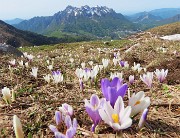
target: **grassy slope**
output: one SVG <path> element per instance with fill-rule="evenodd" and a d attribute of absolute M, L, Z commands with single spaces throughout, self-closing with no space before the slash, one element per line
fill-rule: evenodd
<path fill-rule="evenodd" d="M 176 22 L 176 23 L 169 24 L 157 27 L 147 30 L 149 32 L 154 33 L 152 34 L 165 35 L 180 34 L 180 22 Z"/>

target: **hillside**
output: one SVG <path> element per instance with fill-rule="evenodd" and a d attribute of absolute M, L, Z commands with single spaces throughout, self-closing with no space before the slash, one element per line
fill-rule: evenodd
<path fill-rule="evenodd" d="M 147 30 L 149 32 L 153 33 L 154 34 L 163 35 L 167 35 L 180 34 L 180 22 L 176 22 L 176 23 L 169 24 L 157 27 Z"/>
<path fill-rule="evenodd" d="M 24 31 L 17 29 L 14 27 L 0 20 L 0 43 L 4 43 L 9 44 L 15 47 L 26 46 L 30 46 L 34 45 L 38 46 L 39 45 L 54 44 L 62 42 L 65 43 L 69 42 L 82 41 L 87 40 L 85 41 L 91 40 L 93 39 L 89 38 L 88 38 L 84 36 L 78 36 L 62 35 L 62 37 L 61 38 L 49 37 L 48 37 L 38 34 L 26 31 Z"/>
<path fill-rule="evenodd" d="M 66 7 L 66 9 L 62 11 L 58 12 L 52 16 L 42 17 L 35 17 L 29 20 L 24 21 L 14 26 L 19 29 L 30 31 L 45 35 L 52 36 L 60 37 L 62 35 L 60 34 L 80 35 L 84 36 L 100 38 L 107 37 L 107 36 L 112 38 L 116 37 L 117 38 L 122 34 L 125 32 L 132 31 L 137 29 L 137 26 L 132 23 L 128 20 L 121 14 L 116 12 L 112 9 L 105 7 L 98 7 L 100 6 L 94 7 L 90 7 L 86 5 L 79 8 L 70 6 Z"/>

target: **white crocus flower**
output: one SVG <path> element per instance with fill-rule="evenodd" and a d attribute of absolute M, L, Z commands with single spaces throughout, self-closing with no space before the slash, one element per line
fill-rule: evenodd
<path fill-rule="evenodd" d="M 93 61 L 90 61 L 88 62 L 91 67 L 93 65 Z"/>
<path fill-rule="evenodd" d="M 51 71 L 53 69 L 53 65 L 49 65 L 49 66 L 46 67 Z"/>
<path fill-rule="evenodd" d="M 102 61 L 103 67 L 106 68 L 107 68 L 107 67 L 109 63 L 109 59 L 104 59 L 103 57 Z"/>
<path fill-rule="evenodd" d="M 124 129 L 125 129 L 131 126 L 132 122 L 132 119 L 130 117 L 131 111 L 131 107 L 129 106 L 125 108 L 124 109 L 124 104 L 121 96 L 119 96 L 115 103 L 114 107 L 114 109 L 111 105 L 109 101 L 108 102 L 106 101 L 101 109 L 99 109 L 99 114 L 104 122 L 111 126 L 114 130 L 118 131 Z"/>
<path fill-rule="evenodd" d="M 25 64 L 26 69 L 27 68 L 29 67 L 29 63 L 27 61 Z"/>
<path fill-rule="evenodd" d="M 128 105 L 131 106 L 132 110 L 131 112 L 131 116 L 133 116 L 137 114 L 147 108 L 150 104 L 150 97 L 145 97 L 145 95 L 143 91 L 138 92 L 137 94 L 133 93 L 129 100 L 129 101 Z"/>
<path fill-rule="evenodd" d="M 21 67 L 25 66 L 24 65 L 23 60 L 19 61 L 18 62 Z"/>
<path fill-rule="evenodd" d="M 142 66 L 141 68 L 139 62 L 137 65 L 134 61 L 134 66 L 132 66 L 132 70 L 135 71 L 137 70 L 139 72 L 142 70 Z"/>
<path fill-rule="evenodd" d="M 85 62 L 82 62 L 81 65 L 81 66 L 84 70 L 85 66 Z"/>
<path fill-rule="evenodd" d="M 75 73 L 78 78 L 82 78 L 83 76 L 83 74 L 84 70 L 80 68 L 77 68 L 75 72 Z"/>
<path fill-rule="evenodd" d="M 34 56 L 30 54 L 31 55 L 27 55 L 28 60 L 31 61 L 33 60 Z"/>
<path fill-rule="evenodd" d="M 27 53 L 27 52 L 24 52 L 23 54 L 26 59 L 28 54 Z"/>
<path fill-rule="evenodd" d="M 11 93 L 9 88 L 5 87 L 2 89 L 3 98 L 6 102 L 7 104 L 11 103 Z"/>
<path fill-rule="evenodd" d="M 16 60 L 14 59 L 8 62 L 13 66 L 15 66 L 16 62 Z"/>
<path fill-rule="evenodd" d="M 70 58 L 69 61 L 70 59 L 71 64 L 74 62 L 74 58 Z"/>
<path fill-rule="evenodd" d="M 110 78 L 111 79 L 113 80 L 115 77 L 121 78 L 122 80 L 123 76 L 123 72 L 119 73 L 119 72 L 112 73 L 111 71 Z"/>
<path fill-rule="evenodd" d="M 13 125 L 15 133 L 16 138 L 24 138 L 24 134 L 22 129 L 22 125 L 19 118 L 15 115 L 13 117 Z"/>
<path fill-rule="evenodd" d="M 98 65 L 101 72 L 102 68 L 103 70 L 103 65 Z"/>
<path fill-rule="evenodd" d="M 46 60 L 47 65 L 51 64 L 50 63 L 50 61 L 48 60 Z"/>
<path fill-rule="evenodd" d="M 114 66 L 116 66 L 119 60 L 120 59 L 118 59 L 114 57 L 113 60 Z"/>
<path fill-rule="evenodd" d="M 32 70 L 31 75 L 35 77 L 36 79 L 37 77 L 38 68 L 37 67 L 33 67 Z"/>
<path fill-rule="evenodd" d="M 43 77 L 46 82 L 50 83 L 51 77 L 50 73 L 49 75 L 48 73 L 47 75 Z"/>

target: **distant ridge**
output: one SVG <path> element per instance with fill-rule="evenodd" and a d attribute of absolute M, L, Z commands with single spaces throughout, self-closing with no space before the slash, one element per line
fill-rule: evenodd
<path fill-rule="evenodd" d="M 19 24 L 20 22 L 24 21 L 24 19 L 16 18 L 15 19 L 9 20 L 4 20 L 5 23 L 6 21 L 6 23 L 11 25 L 15 24 Z"/>
<path fill-rule="evenodd" d="M 137 26 L 125 18 L 122 14 L 114 12 L 116 11 L 105 6 L 102 6 L 90 7 L 86 5 L 79 8 L 71 6 L 67 6 L 65 10 L 57 12 L 57 13 L 52 16 L 39 17 L 35 17 L 29 20 L 26 20 L 14 26 L 19 29 L 26 30 L 50 36 L 54 36 L 61 37 L 62 34 L 76 35 L 89 36 L 87 37 L 98 38 L 106 37 L 108 36 L 112 38 L 117 37 L 124 31 L 128 32 L 127 31 L 127 30 L 132 31 L 137 29 Z"/>

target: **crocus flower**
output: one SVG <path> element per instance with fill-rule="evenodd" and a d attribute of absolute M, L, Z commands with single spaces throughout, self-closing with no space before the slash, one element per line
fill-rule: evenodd
<path fill-rule="evenodd" d="M 147 108 L 150 104 L 150 99 L 149 97 L 145 97 L 145 95 L 143 91 L 138 92 L 137 94 L 133 93 L 134 94 L 130 97 L 128 105 L 132 107 L 131 117 L 132 116 L 133 116 L 137 114 Z"/>
<path fill-rule="evenodd" d="M 123 78 L 123 72 L 119 72 L 121 73 L 117 72 L 113 73 L 111 71 L 110 78 L 111 79 L 115 79 L 113 78 L 117 77 L 121 79 Z"/>
<path fill-rule="evenodd" d="M 161 71 L 158 69 L 157 68 L 155 72 L 156 76 L 160 82 L 161 83 L 164 81 L 167 75 L 168 71 L 168 69 L 166 70 L 162 69 Z"/>
<path fill-rule="evenodd" d="M 139 129 L 143 128 L 144 125 L 146 121 L 148 112 L 148 109 L 147 108 L 145 109 L 144 110 L 139 121 L 138 125 Z"/>
<path fill-rule="evenodd" d="M 2 90 L 3 98 L 6 102 L 7 104 L 11 103 L 11 96 L 10 89 L 6 87 L 5 86 Z"/>
<path fill-rule="evenodd" d="M 118 60 L 115 56 L 113 59 L 114 66 L 116 66 L 119 60 L 119 58 Z"/>
<path fill-rule="evenodd" d="M 123 80 L 116 77 L 110 82 L 107 78 L 106 80 L 106 78 L 101 80 L 101 89 L 103 94 L 107 101 L 110 101 L 110 103 L 113 107 L 114 106 L 116 99 L 117 101 L 118 96 L 121 96 L 123 98 L 125 95 L 128 88 L 127 84 L 123 84 Z"/>
<path fill-rule="evenodd" d="M 48 60 L 46 60 L 47 65 L 51 64 L 50 63 L 50 61 Z"/>
<path fill-rule="evenodd" d="M 21 67 L 23 67 L 24 66 L 23 61 L 23 60 L 19 61 L 18 62 Z"/>
<path fill-rule="evenodd" d="M 140 75 L 140 79 L 150 88 L 152 87 L 153 73 L 154 72 L 147 72 L 147 74 L 143 74 L 143 76 Z"/>
<path fill-rule="evenodd" d="M 28 62 L 26 62 L 25 65 L 26 68 L 30 67 L 29 66 Z"/>
<path fill-rule="evenodd" d="M 101 72 L 102 68 L 103 70 L 103 65 L 98 65 Z"/>
<path fill-rule="evenodd" d="M 48 74 L 43 77 L 46 82 L 50 83 L 51 77 L 51 76 L 52 75 Z"/>
<path fill-rule="evenodd" d="M 129 83 L 132 84 L 134 83 L 134 75 L 130 75 L 129 78 Z"/>
<path fill-rule="evenodd" d="M 34 57 L 34 56 L 30 54 L 31 55 L 28 55 L 26 56 L 29 61 L 32 61 Z"/>
<path fill-rule="evenodd" d="M 104 59 L 103 57 L 102 61 L 103 67 L 106 68 L 107 68 L 107 67 L 109 63 L 109 59 Z"/>
<path fill-rule="evenodd" d="M 53 76 L 54 83 L 57 83 L 55 84 L 62 82 L 63 80 L 63 76 L 60 71 L 53 71 L 52 74 L 52 78 Z"/>
<path fill-rule="evenodd" d="M 16 62 L 16 60 L 14 59 L 8 62 L 13 66 L 15 66 Z"/>
<path fill-rule="evenodd" d="M 119 63 L 121 67 L 124 67 L 125 65 L 125 61 L 120 61 Z"/>
<path fill-rule="evenodd" d="M 134 61 L 134 66 L 132 66 L 132 70 L 135 71 L 137 70 L 139 72 L 142 70 L 142 66 L 141 68 L 139 62 L 137 65 Z"/>
<path fill-rule="evenodd" d="M 91 67 L 93 65 L 93 61 L 90 61 L 88 62 Z"/>
<path fill-rule="evenodd" d="M 64 120 L 65 121 L 61 123 L 64 123 L 66 125 L 67 131 L 66 129 L 66 134 L 64 134 L 60 132 L 59 131 L 56 126 L 52 125 L 49 126 L 49 128 L 50 128 L 53 133 L 54 131 L 55 138 L 73 138 L 76 133 L 77 127 L 77 120 L 74 118 L 72 123 L 70 116 L 67 115 Z"/>
<path fill-rule="evenodd" d="M 81 66 L 84 70 L 85 66 L 85 62 L 82 62 L 81 65 Z"/>
<path fill-rule="evenodd" d="M 114 107 L 114 109 L 111 105 L 109 101 L 104 103 L 104 105 L 100 110 L 99 108 L 99 113 L 103 121 L 109 125 L 115 130 L 118 131 L 124 129 L 125 129 L 131 126 L 132 122 L 132 119 L 130 117 L 131 112 L 131 108 L 132 107 L 128 106 L 125 108 L 124 109 L 124 104 L 121 96 L 119 96 L 116 101 Z"/>
<path fill-rule="evenodd" d="M 51 71 L 53 69 L 53 65 L 48 65 L 47 68 Z"/>
<path fill-rule="evenodd" d="M 70 59 L 71 64 L 74 62 L 74 58 L 70 58 L 69 61 Z"/>
<path fill-rule="evenodd" d="M 85 101 L 85 105 L 86 111 L 90 117 L 93 121 L 93 125 L 92 126 L 91 131 L 94 132 L 96 127 L 101 120 L 101 118 L 99 114 L 99 111 L 98 111 L 102 106 L 105 101 L 105 99 L 101 99 L 101 101 L 96 94 L 93 94 L 90 99 L 90 103 L 86 98 Z"/>
<path fill-rule="evenodd" d="M 35 77 L 36 79 L 37 77 L 38 68 L 37 67 L 33 67 L 32 70 L 31 75 Z"/>
<path fill-rule="evenodd" d="M 121 67 L 124 67 L 129 68 L 129 65 L 127 61 L 122 61 L 122 59 L 119 63 Z"/>
<path fill-rule="evenodd" d="M 22 125 L 19 118 L 15 115 L 13 117 L 13 125 L 15 133 L 16 138 L 24 138 L 24 134 L 22 129 Z"/>
<path fill-rule="evenodd" d="M 61 114 L 72 116 L 73 114 L 73 110 L 72 106 L 68 105 L 70 104 L 65 103 L 61 105 L 63 106 L 58 108 L 60 109 L 59 110 L 63 113 Z"/>

